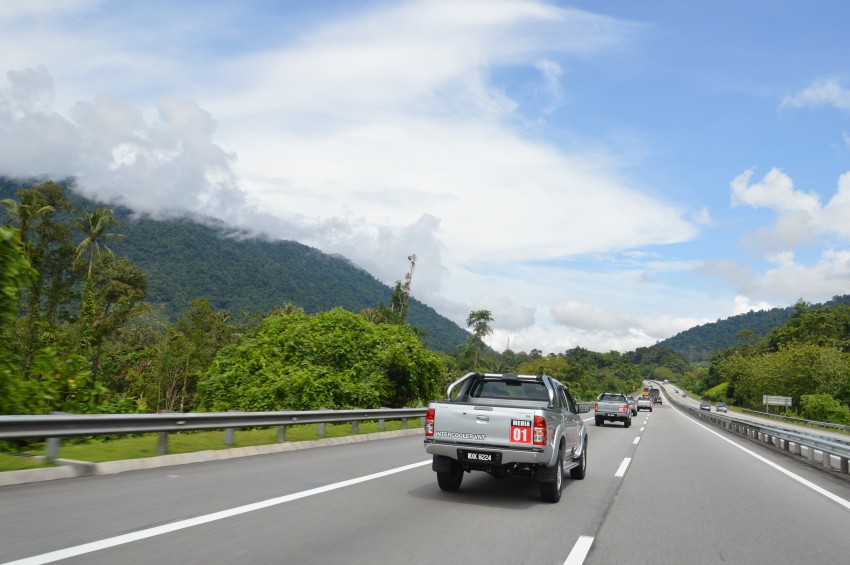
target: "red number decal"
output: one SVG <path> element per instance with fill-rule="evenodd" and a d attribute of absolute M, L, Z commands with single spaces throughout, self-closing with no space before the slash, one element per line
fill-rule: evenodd
<path fill-rule="evenodd" d="M 513 443 L 522 443 L 531 444 L 531 428 L 522 426 L 511 426 L 511 430 L 510 441 Z"/>

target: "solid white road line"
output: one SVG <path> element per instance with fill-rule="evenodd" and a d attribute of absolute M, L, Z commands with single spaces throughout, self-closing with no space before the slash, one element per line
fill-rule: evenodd
<path fill-rule="evenodd" d="M 730 444 L 787 476 L 792 479 L 850 510 L 850 501 L 838 496 L 792 472 L 745 447 L 687 416 L 678 409 L 675 411 L 689 421 Z"/>
<path fill-rule="evenodd" d="M 49 563 L 148 538 L 266 508 L 353 485 L 431 464 L 431 459 L 424 461 L 316 488 L 258 502 L 147 529 L 102 540 L 5 563 L 1 565 L 37 565 Z"/>
<path fill-rule="evenodd" d="M 582 565 L 591 546 L 595 538 L 591 536 L 580 536 L 564 563 L 564 565 Z"/>
<path fill-rule="evenodd" d="M 627 457 L 622 462 L 620 466 L 615 474 L 615 477 L 623 477 L 629 464 L 630 464 L 631 458 Z"/>

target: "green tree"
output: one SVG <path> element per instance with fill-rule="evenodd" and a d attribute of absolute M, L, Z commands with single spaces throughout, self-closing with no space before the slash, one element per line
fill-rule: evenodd
<path fill-rule="evenodd" d="M 74 219 L 74 225 L 85 237 L 78 245 L 76 249 L 76 260 L 81 261 L 85 260 L 87 264 L 87 278 L 91 278 L 94 265 L 100 261 L 102 256 L 113 257 L 113 251 L 105 244 L 110 241 L 120 241 L 125 236 L 110 231 L 118 226 L 118 222 L 115 218 L 111 209 L 105 208 L 99 208 L 90 213 L 86 213 L 81 217 Z"/>
<path fill-rule="evenodd" d="M 192 411 L 196 406 L 196 394 L 198 375 L 209 368 L 219 350 L 232 343 L 236 328 L 230 324 L 230 315 L 224 311 L 216 312 L 205 298 L 199 298 L 192 302 L 192 306 L 178 321 L 175 327 L 169 329 L 166 345 L 159 360 L 151 373 L 157 380 L 157 410 Z M 281 315 L 289 315 L 296 310 L 280 309 Z"/>
<path fill-rule="evenodd" d="M 822 422 L 836 423 L 846 425 L 850 425 L 850 408 L 846 405 L 842 404 L 830 395 L 826 394 L 814 394 L 812 395 L 802 395 L 800 404 L 805 418 Z"/>
<path fill-rule="evenodd" d="M 416 261 L 416 255 L 414 254 L 408 257 L 410 265 L 410 270 L 406 273 L 404 282 L 397 281 L 391 300 L 391 314 L 393 323 L 400 324 L 405 324 L 410 296 L 412 277 Z"/>
<path fill-rule="evenodd" d="M 9 347 L 11 334 L 18 311 L 21 292 L 35 275 L 27 259 L 20 241 L 10 229 L 0 228 L 0 414 L 20 413 L 20 399 L 18 395 L 18 387 L 20 379 L 20 360 Z"/>
<path fill-rule="evenodd" d="M 125 258 L 114 260 L 110 258 L 101 262 L 101 268 L 86 282 L 89 303 L 87 316 L 81 316 L 77 324 L 76 341 L 84 351 L 88 348 L 91 361 L 92 383 L 96 382 L 99 376 L 103 345 L 108 340 L 113 338 L 121 327 L 131 319 L 146 313 L 150 308 L 143 301 L 147 291 L 147 280 L 144 273 Z"/>
<path fill-rule="evenodd" d="M 372 325 L 359 315 L 338 308 L 313 315 L 296 312 L 289 315 L 272 314 L 238 342 L 219 351 L 209 370 L 200 375 L 198 385 L 199 408 L 207 410 L 275 410 L 284 409 L 305 410 L 323 407 L 337 409 L 391 407 L 419 405 L 439 395 L 443 373 L 440 357 L 426 349 L 408 327 L 389 324 Z"/>
<path fill-rule="evenodd" d="M 46 204 L 40 199 L 37 190 L 32 190 L 22 189 L 17 194 L 20 200 L 8 199 L 1 200 L 3 206 L 7 211 L 9 218 L 7 222 L 7 227 L 11 227 L 17 223 L 16 236 L 23 245 L 26 253 L 29 254 L 30 248 L 28 244 L 31 225 L 37 218 L 55 210 L 52 207 Z"/>
<path fill-rule="evenodd" d="M 26 310 L 20 324 L 21 328 L 17 336 L 17 348 L 23 357 L 23 376 L 28 378 L 30 364 L 36 352 L 44 343 L 43 334 L 50 331 L 50 326 L 55 323 L 59 309 L 76 280 L 68 260 L 71 247 L 72 235 L 69 227 L 56 219 L 58 213 L 70 211 L 71 206 L 64 192 L 64 186 L 49 180 L 30 189 L 21 189 L 16 192 L 18 200 L 10 199 L 2 200 L 8 214 L 8 225 L 17 225 L 16 232 L 31 265 L 36 273 L 26 290 Z"/>
<path fill-rule="evenodd" d="M 478 310 L 470 312 L 466 320 L 467 327 L 471 328 L 472 334 L 469 339 L 469 349 L 472 355 L 471 365 L 473 370 L 477 370 L 480 357 L 482 352 L 485 347 L 484 338 L 494 333 L 491 325 L 494 321 L 492 314 L 489 310 Z"/>

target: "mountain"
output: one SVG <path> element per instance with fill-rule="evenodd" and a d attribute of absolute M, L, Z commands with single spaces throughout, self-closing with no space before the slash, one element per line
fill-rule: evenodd
<path fill-rule="evenodd" d="M 213 307 L 237 315 L 241 312 L 264 312 L 290 302 L 312 313 L 340 307 L 353 312 L 390 303 L 393 290 L 345 258 L 326 254 L 318 250 L 293 241 L 275 241 L 254 237 L 216 221 L 195 221 L 189 218 L 159 220 L 135 215 L 127 208 L 94 202 L 74 192 L 72 183 L 63 180 L 74 207 L 87 210 L 109 205 L 121 225 L 115 232 L 125 235 L 124 241 L 109 244 L 117 256 L 125 256 L 146 273 L 148 280 L 147 301 L 162 308 L 165 316 L 174 322 L 197 297 L 206 297 Z M 407 319 L 408 323 L 425 333 L 424 340 L 429 349 L 446 352 L 467 341 L 470 333 L 411 296 Z M 14 198 L 16 189 L 22 186 L 32 186 L 38 183 L 0 179 L 0 198 Z"/>
<path fill-rule="evenodd" d="M 764 311 L 752 311 L 714 322 L 696 326 L 657 343 L 651 347 L 668 349 L 681 353 L 689 362 L 709 361 L 715 351 L 742 344 L 738 334 L 741 330 L 752 330 L 758 340 L 789 321 L 795 310 L 793 306 L 783 308 L 775 308 Z M 835 296 L 821 305 L 850 304 L 850 295 Z"/>

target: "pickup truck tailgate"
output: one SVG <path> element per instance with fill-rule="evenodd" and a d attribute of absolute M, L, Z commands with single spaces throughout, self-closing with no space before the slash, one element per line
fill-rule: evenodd
<path fill-rule="evenodd" d="M 434 423 L 435 428 L 434 437 L 435 441 L 472 445 L 500 447 L 532 447 L 533 419 L 535 411 L 531 408 L 524 408 L 499 406 L 443 405 L 436 411 Z"/>

